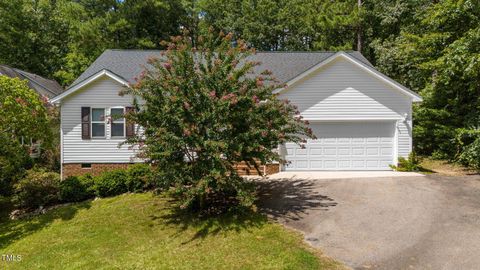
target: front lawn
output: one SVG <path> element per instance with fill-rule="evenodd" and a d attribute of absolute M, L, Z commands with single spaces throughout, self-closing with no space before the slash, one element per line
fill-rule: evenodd
<path fill-rule="evenodd" d="M 426 170 L 431 172 L 449 176 L 460 176 L 467 175 L 478 174 L 478 172 L 472 169 L 470 169 L 459 164 L 454 163 L 444 160 L 437 160 L 426 157 L 422 159 L 420 166 Z"/>
<path fill-rule="evenodd" d="M 10 262 L 0 261 L 0 268 L 17 269 L 268 269 L 334 269 L 343 268 L 339 264 L 323 256 L 303 243 L 301 235 L 287 230 L 280 225 L 271 222 L 259 214 L 250 214 L 240 217 L 232 215 L 201 220 L 174 211 L 168 199 L 147 194 L 131 194 L 64 206 L 28 220 L 16 221 L 0 221 L 0 254 L 22 255 L 22 260 L 18 262 Z"/>

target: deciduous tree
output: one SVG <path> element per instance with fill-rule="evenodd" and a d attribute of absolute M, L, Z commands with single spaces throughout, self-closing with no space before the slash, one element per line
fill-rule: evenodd
<path fill-rule="evenodd" d="M 278 87 L 269 71 L 254 74 L 253 69 L 259 64 L 249 60 L 248 56 L 254 53 L 241 41 L 233 42 L 231 34 L 217 36 L 211 32 L 205 36 L 199 37 L 194 48 L 188 35 L 173 38 L 171 42 L 164 44 L 169 48 L 162 57 L 150 60 L 151 68 L 147 69 L 138 83 L 128 92 L 133 94 L 145 102 L 138 112 L 128 116 L 144 128 L 144 132 L 127 141 L 140 147 L 141 157 L 147 158 L 154 164 L 161 176 L 161 183 L 164 187 L 173 188 L 181 198 L 183 207 L 199 207 L 203 209 L 218 200 L 225 204 L 232 200 L 246 206 L 252 205 L 254 199 L 253 192 L 248 182 L 237 174 L 235 165 L 244 162 L 258 169 L 259 163 L 265 164 L 274 161 L 282 161 L 276 150 L 277 146 L 288 141 L 300 143 L 305 138 L 313 135 L 294 107 L 287 101 L 280 100 L 271 92 Z"/>

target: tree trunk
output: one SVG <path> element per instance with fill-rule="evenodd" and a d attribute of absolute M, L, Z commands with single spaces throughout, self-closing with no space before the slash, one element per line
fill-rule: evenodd
<path fill-rule="evenodd" d="M 359 18 L 359 21 L 357 29 L 357 51 L 361 52 L 362 50 L 362 28 L 361 23 Z M 358 8 L 359 12 L 362 5 L 362 0 L 358 0 Z"/>

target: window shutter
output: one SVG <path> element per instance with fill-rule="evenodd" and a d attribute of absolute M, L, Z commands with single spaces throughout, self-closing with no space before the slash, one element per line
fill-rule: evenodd
<path fill-rule="evenodd" d="M 90 107 L 81 107 L 81 126 L 82 132 L 81 130 L 82 138 L 83 139 L 90 139 Z"/>
<path fill-rule="evenodd" d="M 127 119 L 126 119 L 126 137 L 129 138 L 133 137 L 135 134 L 135 125 L 131 120 Z M 126 114 L 128 114 L 134 111 L 134 107 L 126 107 L 125 110 Z"/>

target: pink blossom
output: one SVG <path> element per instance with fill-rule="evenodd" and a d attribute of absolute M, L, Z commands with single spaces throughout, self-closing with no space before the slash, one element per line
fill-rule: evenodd
<path fill-rule="evenodd" d="M 209 94 L 210 97 L 212 98 L 216 97 L 216 91 L 211 91 Z"/>
<path fill-rule="evenodd" d="M 25 104 L 26 106 L 26 104 L 25 100 L 19 97 L 15 98 L 15 101 L 20 104 L 24 106 Z"/>
<path fill-rule="evenodd" d="M 262 131 L 261 133 L 262 137 L 266 137 L 268 133 L 266 131 Z"/>
<path fill-rule="evenodd" d="M 228 100 L 234 98 L 236 98 L 236 95 L 234 93 L 230 93 L 228 94 L 223 96 L 222 99 L 223 100 Z"/>
<path fill-rule="evenodd" d="M 255 103 L 259 103 L 260 101 L 260 99 L 255 95 L 256 96 L 252 96 L 254 97 L 252 98 Z"/>
<path fill-rule="evenodd" d="M 165 63 L 164 66 L 165 69 L 170 70 L 171 68 L 171 64 L 169 63 Z"/>
<path fill-rule="evenodd" d="M 41 99 L 44 104 L 47 104 L 49 100 L 47 96 L 43 95 L 42 94 Z"/>
<path fill-rule="evenodd" d="M 263 87 L 264 85 L 263 81 L 261 80 L 257 80 L 256 82 L 256 86 L 259 87 Z"/>

